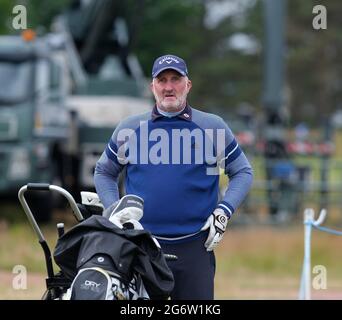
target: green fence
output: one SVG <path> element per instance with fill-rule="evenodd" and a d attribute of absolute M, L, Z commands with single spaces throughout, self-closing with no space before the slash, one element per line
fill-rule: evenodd
<path fill-rule="evenodd" d="M 266 161 L 261 157 L 250 158 L 254 172 L 254 180 L 251 192 L 241 208 L 243 212 L 250 213 L 265 212 L 272 213 L 279 212 L 295 215 L 302 213 L 305 207 L 310 207 L 321 208 L 325 207 L 334 208 L 342 212 L 342 159 L 332 159 L 301 157 L 294 158 L 290 160 L 280 160 Z M 221 176 L 221 190 L 223 193 L 226 179 Z"/>

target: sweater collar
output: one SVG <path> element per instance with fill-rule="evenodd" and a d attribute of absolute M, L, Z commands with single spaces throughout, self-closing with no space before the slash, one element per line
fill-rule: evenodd
<path fill-rule="evenodd" d="M 192 121 L 192 113 L 191 106 L 187 104 L 183 111 L 179 114 L 174 117 L 177 117 L 187 121 Z M 162 114 L 159 113 L 157 108 L 156 105 L 155 105 L 152 111 L 152 121 L 154 121 L 157 119 L 162 117 L 165 118 Z"/>

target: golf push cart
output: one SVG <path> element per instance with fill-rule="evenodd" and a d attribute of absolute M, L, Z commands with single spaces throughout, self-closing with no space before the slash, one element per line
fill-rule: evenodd
<path fill-rule="evenodd" d="M 174 284 L 173 275 L 167 264 L 166 260 L 177 260 L 176 256 L 163 253 L 158 243 L 149 231 L 143 229 L 137 218 L 130 219 L 126 216 L 124 221 L 119 222 L 118 213 L 127 207 L 132 206 L 143 208 L 143 199 L 129 194 L 105 211 L 96 193 L 82 192 L 82 204 L 78 204 L 67 190 L 55 185 L 39 183 L 29 183 L 21 188 L 18 193 L 19 200 L 32 228 L 37 236 L 44 253 L 47 273 L 46 284 L 46 290 L 41 299 L 48 300 L 113 300 L 168 299 Z M 48 244 L 24 196 L 27 191 L 33 192 L 50 191 L 56 192 L 66 198 L 77 223 L 68 230 L 64 231 L 64 223 L 57 223 L 58 239 L 52 255 Z M 59 268 L 58 272 L 54 272 L 53 260 Z"/>

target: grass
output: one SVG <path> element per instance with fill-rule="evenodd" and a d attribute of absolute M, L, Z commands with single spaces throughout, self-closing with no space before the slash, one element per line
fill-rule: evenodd
<path fill-rule="evenodd" d="M 24 211 L 19 206 L 11 204 L 13 205 L 4 206 L 0 218 L 0 270 L 5 270 L 10 271 L 16 265 L 24 265 L 29 272 L 37 273 L 41 273 L 45 272 L 45 268 L 43 252 L 37 237 L 26 218 Z M 65 222 L 67 230 L 74 222 L 70 212 L 62 214 L 61 212 L 55 212 L 53 220 L 51 223 L 41 226 L 42 231 L 52 251 L 56 243 L 57 235 L 56 222 Z"/>
<path fill-rule="evenodd" d="M 303 228 L 299 225 L 285 228 L 273 227 L 245 227 L 233 228 L 226 234 L 222 244 L 217 249 L 217 261 L 216 298 L 224 299 L 296 299 L 298 294 L 303 256 Z M 328 289 L 323 292 L 313 292 L 313 297 L 319 298 L 330 297 L 337 297 L 342 300 L 342 254 L 340 249 L 342 242 L 341 237 L 314 232 L 312 239 L 312 267 L 316 265 L 324 265 L 327 270 Z"/>
<path fill-rule="evenodd" d="M 299 223 L 294 224 L 287 227 L 254 225 L 237 225 L 233 220 L 222 242 L 216 251 L 217 269 L 215 282 L 216 286 L 216 299 L 297 299 L 303 255 L 303 226 Z M 2 222 L 0 226 L 0 240 L 1 244 L 0 253 L 0 282 L 4 285 L 0 286 L 0 299 L 39 299 L 44 290 L 45 267 L 43 253 L 33 232 L 27 223 L 6 223 Z M 340 249 L 342 238 L 314 231 L 312 239 L 312 265 L 323 265 L 327 268 L 328 284 L 328 289 L 323 292 L 313 291 L 313 297 L 320 298 L 330 297 L 342 299 L 342 254 Z M 16 264 L 24 265 L 28 272 L 28 290 L 13 290 L 11 284 L 15 275 L 11 272 Z M 44 227 L 43 231 L 53 248 L 56 238 L 55 226 L 51 224 Z"/>

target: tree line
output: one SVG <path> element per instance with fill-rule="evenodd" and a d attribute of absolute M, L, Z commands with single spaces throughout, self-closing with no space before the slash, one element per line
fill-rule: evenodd
<path fill-rule="evenodd" d="M 126 18 L 131 35 L 130 48 L 139 58 L 146 77 L 150 77 L 152 63 L 157 56 L 168 53 L 179 55 L 187 61 L 193 88 L 189 98 L 192 105 L 204 110 L 218 111 L 228 119 L 242 105 L 250 104 L 256 113 L 262 114 L 263 108 L 261 97 L 263 86 L 263 45 L 265 33 L 263 10 L 263 0 L 127 0 L 121 1 L 120 12 Z M 342 82 L 342 34 L 339 29 L 339 22 L 342 15 L 342 3 L 338 0 L 307 0 L 303 1 L 287 0 L 286 23 L 286 50 L 283 55 L 286 62 L 286 102 L 290 117 L 290 122 L 294 124 L 305 121 L 315 126 L 320 124 L 322 117 L 330 116 L 335 110 L 341 108 Z M 0 34 L 16 33 L 11 28 L 12 9 L 15 4 L 23 4 L 27 6 L 29 27 L 47 31 L 54 16 L 62 12 L 75 2 L 71 0 L 49 1 L 42 0 L 28 1 L 18 1 L 2 0 L 0 4 Z M 327 20 L 328 26 L 326 30 L 316 30 L 311 26 L 314 16 L 312 9 L 316 4 L 324 5 L 327 10 Z"/>

